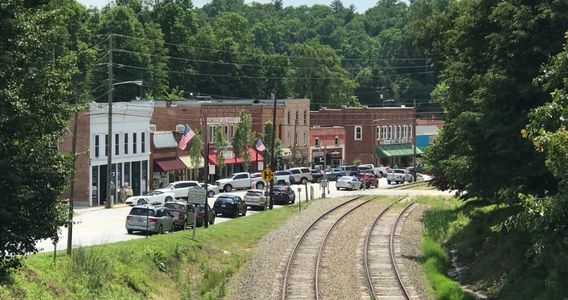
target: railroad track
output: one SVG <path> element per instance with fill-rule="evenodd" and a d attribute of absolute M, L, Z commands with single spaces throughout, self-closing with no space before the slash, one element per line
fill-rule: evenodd
<path fill-rule="evenodd" d="M 407 287 L 403 281 L 403 277 L 399 269 L 397 262 L 397 253 L 395 253 L 395 244 L 397 241 L 397 231 L 399 224 L 408 211 L 414 206 L 414 202 L 407 205 L 403 210 L 398 212 L 393 209 L 394 202 L 386 208 L 375 218 L 366 235 L 363 252 L 363 261 L 364 275 L 369 295 L 371 299 L 411 299 L 411 289 Z M 385 263 L 386 259 L 390 263 Z M 388 248 L 384 246 L 388 244 Z"/>
<path fill-rule="evenodd" d="M 303 233 L 292 249 L 287 261 L 282 284 L 282 300 L 291 299 L 319 299 L 319 269 L 323 250 L 330 234 L 334 227 L 347 215 L 358 208 L 370 202 L 370 200 L 358 201 L 363 196 L 358 196 L 343 203 L 326 212 L 313 222 L 310 225 Z"/>

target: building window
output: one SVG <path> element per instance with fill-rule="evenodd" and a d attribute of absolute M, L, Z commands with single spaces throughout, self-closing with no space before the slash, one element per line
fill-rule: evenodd
<path fill-rule="evenodd" d="M 105 156 L 108 156 L 109 154 L 109 137 L 107 133 L 105 136 Z"/>
<path fill-rule="evenodd" d="M 119 150 L 120 146 L 119 141 L 119 134 L 115 134 L 115 155 L 119 155 Z"/>
<path fill-rule="evenodd" d="M 94 152 L 95 158 L 98 158 L 100 154 L 99 151 L 100 143 L 99 136 L 97 135 L 95 135 L 95 147 Z"/>
<path fill-rule="evenodd" d="M 380 140 L 381 136 L 381 128 L 382 127 L 378 126 L 376 128 L 376 139 L 379 140 Z"/>
<path fill-rule="evenodd" d="M 335 144 L 336 146 L 339 145 L 339 137 L 336 136 L 335 139 Z"/>
<path fill-rule="evenodd" d="M 390 125 L 388 127 L 388 138 L 389 140 L 393 139 L 393 127 L 394 126 Z"/>
<path fill-rule="evenodd" d="M 307 117 L 307 111 L 304 111 L 304 120 L 303 124 L 306 125 L 308 124 Z"/>
<path fill-rule="evenodd" d="M 287 114 L 288 125 L 291 125 L 291 113 L 289 110 Z"/>
<path fill-rule="evenodd" d="M 402 137 L 402 126 L 400 125 L 396 126 L 398 127 L 398 139 L 401 139 Z"/>
<path fill-rule="evenodd" d="M 288 134 L 287 142 L 289 142 L 286 144 L 291 145 L 291 134 L 289 131 Z"/>
<path fill-rule="evenodd" d="M 307 144 L 307 135 L 305 131 L 304 133 L 304 146 L 308 145 Z"/>
<path fill-rule="evenodd" d="M 355 126 L 354 129 L 354 139 L 357 140 L 362 140 L 362 126 Z"/>
<path fill-rule="evenodd" d="M 124 154 L 128 154 L 129 153 L 128 148 L 128 133 L 124 133 Z"/>
<path fill-rule="evenodd" d="M 225 125 L 224 128 L 224 135 L 227 140 L 229 137 L 229 126 Z"/>
<path fill-rule="evenodd" d="M 397 139 L 398 137 L 398 126 L 394 125 L 393 128 L 394 132 L 393 130 L 393 139 Z"/>
<path fill-rule="evenodd" d="M 133 138 L 132 136 L 133 144 L 133 149 L 132 153 L 135 154 L 137 153 L 137 134 L 135 133 L 133 133 Z"/>
<path fill-rule="evenodd" d="M 315 146 L 318 147 L 320 146 L 320 141 L 318 137 L 316 137 L 315 140 Z"/>
<path fill-rule="evenodd" d="M 408 138 L 408 125 L 404 125 L 403 128 L 403 138 L 406 138 L 404 139 Z"/>
<path fill-rule="evenodd" d="M 411 126 L 409 126 L 409 137 L 413 137 L 413 133 L 412 132 L 413 127 Z"/>
<path fill-rule="evenodd" d="M 143 131 L 141 134 L 141 153 L 145 153 L 146 152 L 145 149 L 146 142 L 145 139 L 145 134 Z"/>
<path fill-rule="evenodd" d="M 299 113 L 300 112 L 296 111 L 295 116 L 295 124 L 299 124 Z"/>
<path fill-rule="evenodd" d="M 384 140 L 388 139 L 387 133 L 388 135 L 388 130 L 387 126 L 381 126 L 381 133 L 382 131 L 381 136 L 382 140 Z"/>

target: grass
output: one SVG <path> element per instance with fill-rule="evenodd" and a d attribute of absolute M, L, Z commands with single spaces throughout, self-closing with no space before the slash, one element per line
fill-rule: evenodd
<path fill-rule="evenodd" d="M 25 260 L 23 268 L 9 277 L 5 283 L 0 284 L 0 299 L 190 299 L 214 299 L 223 297 L 225 293 L 225 285 L 233 274 L 250 258 L 257 243 L 270 231 L 278 227 L 298 210 L 297 206 L 290 206 L 211 226 L 206 230 L 198 228 L 195 241 L 191 239 L 191 230 L 181 231 L 164 235 L 155 235 L 145 239 L 132 240 L 113 244 L 74 249 L 73 256 L 69 257 L 60 251 L 54 264 L 52 253 L 43 253 L 30 256 Z"/>

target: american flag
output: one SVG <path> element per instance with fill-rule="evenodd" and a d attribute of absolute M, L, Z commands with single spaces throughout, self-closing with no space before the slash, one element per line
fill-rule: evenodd
<path fill-rule="evenodd" d="M 256 149 L 260 152 L 262 152 L 266 151 L 266 147 L 265 146 L 260 139 L 257 139 L 257 141 L 255 145 Z"/>
<path fill-rule="evenodd" d="M 178 147 L 182 150 L 185 150 L 186 148 L 187 143 L 195 136 L 195 132 L 187 125 L 185 127 L 184 133 L 181 139 L 180 139 Z"/>

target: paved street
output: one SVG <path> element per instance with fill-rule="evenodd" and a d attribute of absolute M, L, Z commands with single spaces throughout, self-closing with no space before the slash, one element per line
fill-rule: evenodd
<path fill-rule="evenodd" d="M 100 207 L 76 209 L 76 214 L 74 218 L 75 224 L 73 234 L 73 247 L 110 243 L 139 238 L 144 238 L 144 234 L 127 234 L 124 226 L 126 217 L 131 208 L 123 205 L 117 205 L 111 209 L 107 209 Z M 387 189 L 386 179 L 381 178 L 378 189 L 372 188 L 367 190 L 347 191 L 343 190 L 339 191 L 335 188 L 335 182 L 330 183 L 328 198 L 355 195 L 450 195 L 450 193 L 433 190 L 409 190 Z M 303 203 L 306 197 L 304 186 L 296 185 L 291 185 L 296 195 L 296 202 L 299 198 Z M 65 249 L 67 244 L 67 229 L 62 227 L 57 250 Z M 38 243 L 38 248 L 42 251 L 53 251 L 53 245 L 51 240 L 43 240 Z M 314 199 L 321 199 L 321 190 L 318 184 L 308 184 L 308 194 L 310 194 L 310 188 L 313 187 L 314 193 Z M 231 220 L 231 219 L 218 216 L 215 221 L 216 224 Z M 262 211 L 248 210 L 247 216 L 261 212 Z M 247 192 L 243 190 L 234 192 L 242 197 Z M 212 206 L 217 196 L 209 200 L 209 204 Z M 276 209 L 282 206 L 275 205 Z"/>

